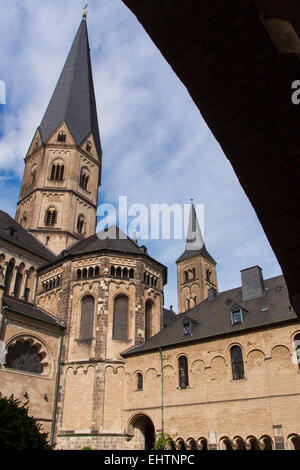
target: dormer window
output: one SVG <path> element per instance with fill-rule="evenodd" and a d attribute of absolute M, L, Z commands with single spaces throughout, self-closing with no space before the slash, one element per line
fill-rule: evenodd
<path fill-rule="evenodd" d="M 187 318 L 185 318 L 182 323 L 183 331 L 183 336 L 186 336 L 191 335 L 192 331 L 191 332 L 192 327 L 191 329 L 191 323 L 189 319 Z"/>
<path fill-rule="evenodd" d="M 58 133 L 57 141 L 60 142 L 65 142 L 66 140 L 66 133 L 63 131 L 62 131 Z"/>
<path fill-rule="evenodd" d="M 243 323 L 243 313 L 241 308 L 237 306 L 236 306 L 234 307 L 233 307 L 230 313 L 231 321 L 232 325 L 238 324 L 239 323 Z"/>

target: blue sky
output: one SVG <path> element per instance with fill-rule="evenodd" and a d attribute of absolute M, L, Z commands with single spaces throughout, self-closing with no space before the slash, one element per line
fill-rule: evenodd
<path fill-rule="evenodd" d="M 240 285 L 240 270 L 258 264 L 263 270 L 265 279 L 282 273 L 280 268 L 252 207 L 239 183 L 229 162 L 205 123 L 183 84 L 179 80 L 134 16 L 120 0 L 89 0 L 88 25 L 100 129 L 103 151 L 103 173 L 98 202 L 116 203 L 120 195 L 128 195 L 128 203 L 142 203 L 148 206 L 152 203 L 188 203 L 191 197 L 205 207 L 205 238 L 207 249 L 217 262 L 219 289 L 226 290 Z M 76 0 L 9 0 L 9 9 L 5 0 L 0 0 L 1 11 L 6 13 L 0 17 L 0 79 L 5 81 L 7 88 L 7 105 L 0 105 L 0 208 L 14 216 L 24 167 L 23 159 L 47 106 L 81 19 L 81 12 L 85 2 Z M 154 240 L 145 242 L 150 255 L 169 267 L 169 281 L 165 291 L 165 304 L 177 306 L 176 277 L 176 260 L 184 250 L 184 240 Z"/>

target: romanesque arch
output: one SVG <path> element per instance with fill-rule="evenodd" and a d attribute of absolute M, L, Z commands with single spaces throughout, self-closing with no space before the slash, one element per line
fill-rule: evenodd
<path fill-rule="evenodd" d="M 132 447 L 136 450 L 150 450 L 153 448 L 155 441 L 155 428 L 153 423 L 149 416 L 143 413 L 139 413 L 131 417 L 129 421 L 128 428 L 128 434 L 132 435 Z"/>

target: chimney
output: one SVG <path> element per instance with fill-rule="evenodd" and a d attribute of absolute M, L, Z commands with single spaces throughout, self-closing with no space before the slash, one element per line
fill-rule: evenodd
<path fill-rule="evenodd" d="M 241 269 L 242 290 L 242 300 L 245 301 L 251 300 L 263 296 L 265 290 L 263 277 L 262 273 L 262 269 L 258 266 L 255 266 L 242 270 Z"/>
<path fill-rule="evenodd" d="M 211 288 L 209 289 L 208 290 L 208 299 L 206 299 L 210 302 L 215 300 L 217 296 L 217 290 L 215 288 Z"/>

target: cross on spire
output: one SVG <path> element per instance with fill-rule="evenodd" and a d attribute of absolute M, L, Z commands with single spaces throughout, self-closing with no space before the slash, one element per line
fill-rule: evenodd
<path fill-rule="evenodd" d="M 87 10 L 88 4 L 86 4 L 83 10 L 82 17 L 84 19 L 88 18 L 87 17 Z"/>

